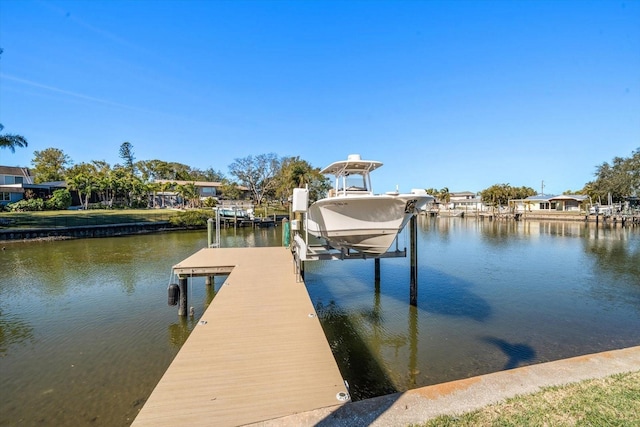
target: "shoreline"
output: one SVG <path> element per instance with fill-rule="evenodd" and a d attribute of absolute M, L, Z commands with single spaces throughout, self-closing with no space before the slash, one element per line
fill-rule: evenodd
<path fill-rule="evenodd" d="M 640 213 L 630 214 L 616 214 L 607 216 L 603 215 L 589 215 L 583 212 L 578 213 L 560 212 L 518 212 L 514 213 L 472 212 L 467 212 L 463 210 L 450 210 L 448 211 L 426 212 L 426 215 L 444 218 L 473 218 L 478 220 L 521 221 L 548 221 L 571 222 L 580 222 L 598 224 L 608 224 L 615 225 L 620 224 L 624 226 L 629 225 L 640 225 Z"/>
<path fill-rule="evenodd" d="M 72 239 L 110 237 L 184 230 L 188 228 L 172 226 L 169 221 L 157 221 L 155 222 L 142 222 L 130 223 L 47 228 L 0 228 L 0 243 L 17 242 L 48 241 L 68 240 Z M 601 216 L 567 213 L 526 213 L 516 217 L 512 214 L 468 213 L 461 211 L 457 213 L 446 211 L 446 213 L 427 212 L 423 215 L 441 218 L 456 218 L 495 221 L 542 221 L 565 222 L 581 222 L 598 225 L 615 227 L 619 224 L 623 227 L 640 225 L 640 215 L 625 215 L 619 214 L 606 217 Z"/>
<path fill-rule="evenodd" d="M 185 227 L 175 227 L 171 225 L 169 221 L 159 221 L 155 222 L 142 222 L 118 224 L 94 225 L 50 228 L 18 228 L 0 229 L 0 243 L 13 242 L 46 241 L 66 240 L 84 238 L 114 237 L 119 236 L 183 230 Z"/>
<path fill-rule="evenodd" d="M 458 416 L 494 404 L 502 402 L 509 398 L 538 392 L 547 387 L 560 386 L 587 380 L 603 378 L 612 375 L 637 371 L 640 364 L 640 346 L 605 351 L 521 367 L 423 387 L 349 403 L 336 407 L 322 408 L 272 420 L 267 420 L 251 425 L 265 427 L 282 427 L 306 425 L 346 427 L 359 426 L 419 426 L 430 420 L 442 415 Z"/>

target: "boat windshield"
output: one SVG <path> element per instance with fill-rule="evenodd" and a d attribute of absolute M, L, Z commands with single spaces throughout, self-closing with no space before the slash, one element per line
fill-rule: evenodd
<path fill-rule="evenodd" d="M 341 176 L 337 177 L 336 182 L 337 191 L 340 192 L 346 191 L 350 192 L 354 191 L 359 192 L 369 192 L 368 173 L 356 173 L 346 173 Z"/>

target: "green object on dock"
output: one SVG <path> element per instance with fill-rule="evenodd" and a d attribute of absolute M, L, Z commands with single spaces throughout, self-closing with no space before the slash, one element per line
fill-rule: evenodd
<path fill-rule="evenodd" d="M 283 224 L 283 236 L 282 238 L 283 246 L 288 248 L 290 245 L 290 224 L 287 218 L 284 218 L 282 222 Z"/>

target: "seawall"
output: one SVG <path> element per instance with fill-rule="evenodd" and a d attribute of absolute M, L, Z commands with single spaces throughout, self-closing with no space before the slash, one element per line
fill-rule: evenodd
<path fill-rule="evenodd" d="M 159 221 L 157 222 L 143 222 L 120 224 L 96 225 L 66 227 L 46 228 L 18 228 L 0 229 L 0 241 L 13 241 L 22 240 L 45 239 L 85 238 L 108 237 L 153 232 L 177 229 L 167 221 Z"/>

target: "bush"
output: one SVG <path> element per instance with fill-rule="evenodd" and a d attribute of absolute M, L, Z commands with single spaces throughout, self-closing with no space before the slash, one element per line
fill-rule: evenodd
<path fill-rule="evenodd" d="M 66 189 L 59 189 L 55 190 L 51 198 L 45 202 L 46 209 L 51 210 L 66 210 L 71 206 L 72 202 L 72 198 L 70 192 Z"/>
<path fill-rule="evenodd" d="M 180 227 L 195 228 L 199 228 L 206 227 L 208 218 L 210 217 L 210 211 L 193 210 L 189 210 L 191 211 L 181 212 L 176 215 L 171 217 L 170 221 L 172 225 Z"/>
<path fill-rule="evenodd" d="M 211 197 L 207 197 L 204 201 L 203 204 L 205 207 L 212 208 L 216 206 L 217 206 L 218 203 L 217 200 Z"/>
<path fill-rule="evenodd" d="M 27 200 L 24 199 L 14 203 L 7 205 L 10 211 L 16 212 L 41 211 L 45 210 L 45 204 L 44 200 L 37 198 Z"/>

